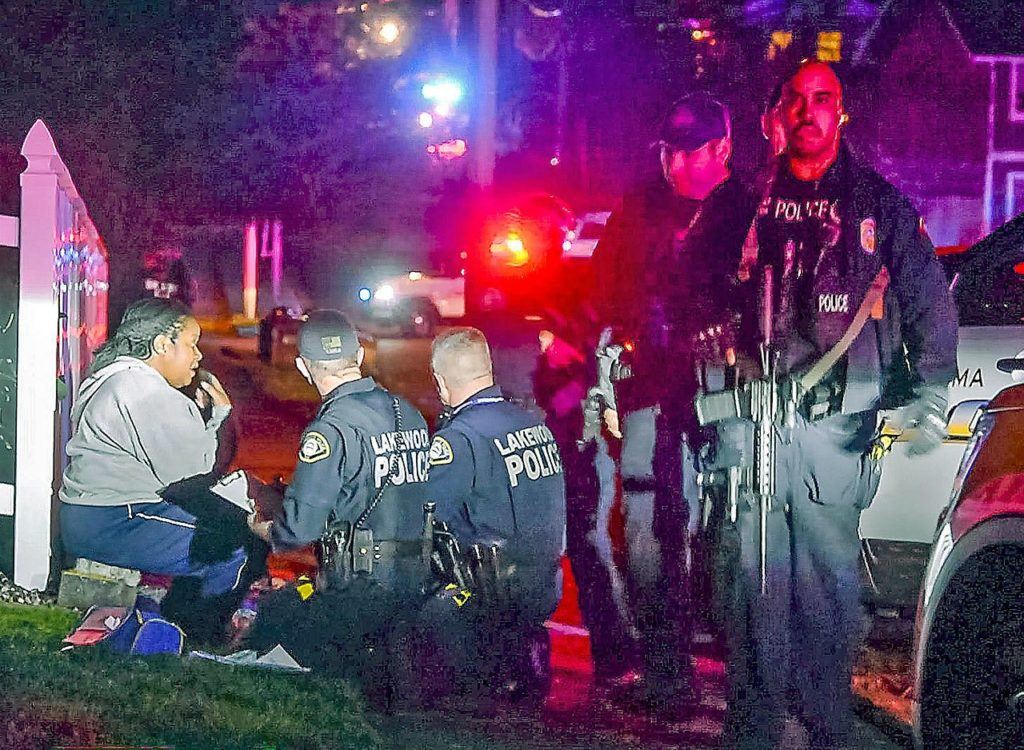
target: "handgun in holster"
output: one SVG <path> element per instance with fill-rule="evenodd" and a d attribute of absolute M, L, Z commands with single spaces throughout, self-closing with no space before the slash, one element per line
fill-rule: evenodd
<path fill-rule="evenodd" d="M 428 546 L 427 539 L 429 539 L 429 566 L 435 580 L 443 584 L 453 584 L 462 589 L 471 590 L 474 583 L 457 539 L 447 523 L 434 519 L 435 503 L 426 503 L 423 508 L 424 512 L 424 525 L 422 555 L 427 555 Z"/>
<path fill-rule="evenodd" d="M 352 554 L 353 532 L 353 525 L 348 522 L 337 522 L 330 526 L 320 540 L 318 547 L 318 555 L 319 561 L 317 579 L 317 588 L 321 590 L 327 589 L 332 585 L 343 585 L 349 582 L 353 575 Z"/>

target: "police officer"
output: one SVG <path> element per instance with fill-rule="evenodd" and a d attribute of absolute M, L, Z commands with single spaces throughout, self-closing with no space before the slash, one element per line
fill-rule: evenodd
<path fill-rule="evenodd" d="M 566 489 L 566 551 L 577 588 L 580 611 L 588 631 L 595 683 L 601 686 L 613 686 L 622 681 L 632 667 L 634 646 L 627 619 L 628 614 L 620 572 L 615 564 L 609 522 L 616 496 L 616 470 L 606 437 L 600 432 L 598 405 L 585 402 L 588 390 L 595 379 L 592 336 L 593 317 L 585 306 L 570 317 L 549 310 L 547 327 L 539 332 L 540 354 L 533 374 L 536 403 L 543 409 L 563 460 Z"/>
<path fill-rule="evenodd" d="M 744 237 L 755 208 L 753 199 L 731 174 L 729 163 L 732 147 L 729 114 L 723 105 L 706 94 L 693 94 L 677 101 L 665 116 L 659 136 L 661 173 L 626 194 L 620 210 L 614 212 L 594 255 L 596 304 L 603 322 L 618 329 L 620 341 L 633 348 L 632 377 L 614 384 L 617 407 L 605 413 L 612 435 L 621 427 L 623 438 L 620 461 L 626 529 L 628 565 L 627 580 L 642 659 L 643 681 L 625 693 L 628 702 L 671 718 L 688 715 L 699 701 L 690 654 L 692 617 L 687 578 L 687 539 L 695 521 L 696 477 L 691 455 L 698 434 L 692 404 L 698 385 L 698 365 L 704 354 L 695 347 L 702 333 L 709 332 L 718 340 L 727 337 Z"/>
<path fill-rule="evenodd" d="M 841 84 L 828 64 L 807 60 L 786 80 L 767 118 L 784 133 L 785 147 L 754 224 L 758 253 L 753 279 L 773 268 L 775 313 L 774 334 L 782 370 L 807 387 L 797 390 L 794 416 L 779 421 L 775 497 L 768 523 L 767 596 L 761 596 L 758 513 L 741 501 L 738 525 L 741 567 L 734 592 L 735 609 L 727 670 L 729 686 L 725 747 L 777 748 L 784 730 L 788 702 L 794 694 L 796 710 L 814 748 L 852 748 L 851 673 L 860 635 L 858 518 L 877 490 L 880 472 L 876 422 L 877 409 L 901 406 L 904 425 L 917 428 L 909 452 L 925 452 L 943 440 L 947 384 L 954 375 L 957 334 L 955 311 L 933 248 L 909 202 L 878 174 L 859 163 L 841 143 L 842 128 L 846 121 Z M 812 389 L 806 375 L 852 330 L 857 337 Z M 884 289 L 889 286 L 876 302 L 868 289 Z"/>
<path fill-rule="evenodd" d="M 443 648 L 454 654 L 464 649 L 454 681 L 472 689 L 481 687 L 479 678 L 492 679 L 496 674 L 541 698 L 548 685 L 548 640 L 543 624 L 558 604 L 561 593 L 560 561 L 565 545 L 565 492 L 561 458 L 551 430 L 535 415 L 506 399 L 493 379 L 490 350 L 483 334 L 475 328 L 455 328 L 437 337 L 432 345 L 431 366 L 441 401 L 448 410 L 430 445 L 430 470 L 425 497 L 436 503 L 436 520 L 447 523 L 465 551 L 473 545 L 498 548 L 498 577 L 507 588 L 506 600 L 486 603 L 484 592 L 473 592 L 477 599 L 462 606 L 440 597 L 428 605 L 428 616 L 434 620 Z"/>
<path fill-rule="evenodd" d="M 422 513 L 421 500 L 427 476 L 429 440 L 424 419 L 407 401 L 389 393 L 359 371 L 364 352 L 349 321 L 338 310 L 313 311 L 299 330 L 297 368 L 323 397 L 322 406 L 302 435 L 295 471 L 280 512 L 271 521 L 249 520 L 255 534 L 269 541 L 275 552 L 302 548 L 325 537 L 325 531 L 339 531 L 344 540 L 340 547 L 325 538 L 331 564 L 320 572 L 320 581 L 279 592 L 261 605 L 252 636 L 255 648 L 281 643 L 304 665 L 313 665 L 351 674 L 367 666 L 366 653 L 381 653 L 390 628 L 407 613 L 413 616 L 420 606 L 426 571 L 421 556 Z"/>

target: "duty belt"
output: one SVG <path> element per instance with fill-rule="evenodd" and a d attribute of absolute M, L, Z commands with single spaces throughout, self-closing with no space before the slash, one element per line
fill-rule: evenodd
<path fill-rule="evenodd" d="M 374 540 L 371 545 L 353 546 L 353 559 L 371 561 L 373 562 L 367 567 L 371 568 L 377 565 L 385 565 L 396 560 L 405 559 L 419 559 L 421 552 L 421 544 L 419 540 L 414 541 L 406 540 Z"/>

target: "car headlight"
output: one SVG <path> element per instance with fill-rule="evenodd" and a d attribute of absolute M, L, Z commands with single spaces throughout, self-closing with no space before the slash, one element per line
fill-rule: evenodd
<path fill-rule="evenodd" d="M 395 292 L 394 287 L 388 284 L 381 285 L 383 286 L 378 287 L 374 294 L 374 299 L 383 302 L 389 302 L 395 300 Z"/>

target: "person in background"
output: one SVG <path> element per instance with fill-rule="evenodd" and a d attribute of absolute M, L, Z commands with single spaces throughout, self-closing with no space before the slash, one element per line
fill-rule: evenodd
<path fill-rule="evenodd" d="M 611 686 L 626 678 L 635 661 L 635 643 L 626 619 L 627 613 L 622 581 L 614 560 L 609 524 L 616 493 L 615 463 L 609 452 L 608 437 L 597 425 L 588 430 L 585 424 L 584 404 L 589 388 L 595 380 L 592 334 L 585 324 L 589 317 L 584 308 L 569 318 L 551 310 L 546 326 L 539 334 L 540 351 L 534 373 L 534 392 L 537 403 L 543 410 L 562 457 L 566 489 L 566 550 L 577 587 L 581 612 L 588 631 L 595 681 L 601 686 Z"/>
<path fill-rule="evenodd" d="M 707 361 L 710 349 L 727 349 L 744 237 L 754 212 L 754 200 L 731 172 L 731 122 L 727 108 L 708 94 L 697 93 L 676 101 L 662 120 L 658 142 L 659 172 L 626 193 L 619 210 L 614 211 L 594 254 L 594 303 L 601 324 L 613 331 L 613 343 L 625 348 L 630 375 L 621 370 L 612 393 L 605 393 L 605 421 L 613 435 L 621 426 L 622 442 L 620 459 L 627 552 L 626 581 L 633 623 L 639 635 L 641 681 L 625 688 L 619 696 L 626 704 L 671 719 L 686 719 L 701 701 L 690 651 L 695 610 L 690 590 L 689 540 L 696 526 L 698 500 L 694 459 L 701 439 L 693 407 L 703 366 L 722 364 Z M 708 336 L 720 346 L 708 346 Z"/>

